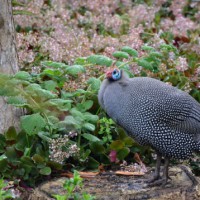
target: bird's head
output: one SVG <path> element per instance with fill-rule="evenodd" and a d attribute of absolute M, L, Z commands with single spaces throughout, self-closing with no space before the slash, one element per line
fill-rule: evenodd
<path fill-rule="evenodd" d="M 115 67 L 116 68 L 113 68 L 109 69 L 106 73 L 106 78 L 109 80 L 113 81 L 117 81 L 117 80 L 121 79 L 122 74 L 122 70 L 119 69 Z"/>

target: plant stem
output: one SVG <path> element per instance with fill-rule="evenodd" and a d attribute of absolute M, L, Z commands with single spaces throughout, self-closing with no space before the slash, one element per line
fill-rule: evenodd
<path fill-rule="evenodd" d="M 78 143 L 77 144 L 78 148 L 80 148 L 81 140 L 81 131 L 78 131 Z"/>
<path fill-rule="evenodd" d="M 42 112 L 42 114 L 45 118 L 47 122 L 49 129 L 51 135 L 53 132 L 53 130 L 50 124 L 49 119 L 46 114 L 47 113 Z"/>

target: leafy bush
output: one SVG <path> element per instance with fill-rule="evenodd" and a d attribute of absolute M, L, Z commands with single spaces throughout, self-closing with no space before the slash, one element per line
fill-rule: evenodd
<path fill-rule="evenodd" d="M 80 169 L 90 168 L 97 169 L 100 164 L 107 165 L 111 163 L 108 156 L 111 151 L 116 151 L 118 160 L 130 159 L 130 153 L 143 152 L 144 148 L 138 148 L 132 138 L 128 137 L 123 130 L 116 126 L 113 121 L 105 117 L 104 113 L 99 107 L 97 100 L 97 93 L 101 83 L 103 76 L 90 78 L 82 89 L 78 88 L 72 92 L 68 85 L 71 80 L 79 80 L 80 75 L 86 72 L 91 72 L 97 66 L 104 66 L 108 67 L 117 66 L 127 72 L 130 77 L 139 76 L 150 76 L 169 83 L 190 93 L 195 99 L 200 100 L 199 84 L 198 79 L 198 65 L 193 62 L 194 57 L 190 56 L 184 57 L 175 46 L 167 44 L 162 44 L 157 48 L 146 45 L 142 47 L 143 51 L 142 54 L 128 46 L 122 47 L 120 51 L 114 52 L 112 58 L 101 55 L 93 55 L 76 59 L 74 65 L 70 66 L 63 63 L 47 61 L 42 63 L 41 72 L 37 74 L 21 71 L 13 76 L 9 76 L 4 74 L 0 74 L 0 95 L 7 97 L 7 103 L 26 110 L 26 115 L 22 116 L 20 120 L 21 124 L 21 130 L 18 134 L 12 126 L 4 135 L 0 135 L 0 174 L 6 178 L 19 178 L 30 185 L 34 185 L 36 181 L 40 181 L 41 177 L 51 175 L 53 170 L 60 170 L 65 167 L 67 162 L 74 168 Z M 144 157 L 149 159 L 151 151 L 146 151 Z M 195 74 L 192 78 L 191 74 Z"/>
<path fill-rule="evenodd" d="M 80 149 L 79 159 L 83 162 L 88 158 L 89 153 L 83 152 L 81 145 L 82 138 L 88 141 L 88 144 L 91 137 L 96 138 L 89 133 L 95 130 L 95 125 L 98 120 L 98 116 L 87 111 L 93 106 L 93 100 L 87 100 L 93 92 L 80 89 L 72 93 L 63 90 L 63 87 L 69 78 L 69 76 L 75 77 L 86 69 L 80 65 L 68 66 L 62 63 L 54 63 L 49 61 L 42 64 L 45 66 L 40 74 L 30 74 L 24 71 L 19 72 L 13 76 L 9 76 L 2 74 L 0 75 L 1 95 L 7 97 L 7 102 L 12 105 L 17 107 L 26 109 L 26 115 L 22 116 L 20 120 L 21 124 L 21 130 L 18 134 L 12 126 L 1 138 L 0 144 L 1 150 L 0 170 L 2 175 L 6 178 L 17 177 L 27 181 L 31 175 L 32 178 L 30 184 L 32 185 L 42 175 L 51 175 L 51 169 L 55 169 L 60 170 L 62 166 L 58 160 L 50 160 L 51 156 L 51 151 L 54 147 L 51 143 L 66 135 L 70 137 L 63 144 L 66 148 L 60 147 L 59 151 L 62 153 L 66 151 L 72 150 L 72 147 L 77 149 L 77 154 L 79 149 Z M 76 133 L 73 138 L 71 132 L 73 132 L 74 129 Z M 75 155 L 73 151 L 70 155 L 69 151 L 69 156 Z M 48 149 L 50 144 L 52 149 Z"/>

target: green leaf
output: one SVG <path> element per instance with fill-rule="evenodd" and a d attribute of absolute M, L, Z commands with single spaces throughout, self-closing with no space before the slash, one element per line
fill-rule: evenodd
<path fill-rule="evenodd" d="M 33 161 L 30 156 L 22 156 L 20 159 L 20 160 L 23 164 L 24 165 L 28 166 L 29 167 L 35 167 L 35 165 Z"/>
<path fill-rule="evenodd" d="M 7 156 L 4 154 L 3 153 L 0 157 L 0 161 L 5 160 L 3 159 L 7 159 Z"/>
<path fill-rule="evenodd" d="M 59 110 L 63 111 L 67 111 L 71 109 L 71 106 L 72 100 L 57 99 L 50 99 L 48 102 L 53 105 L 57 107 Z"/>
<path fill-rule="evenodd" d="M 85 57 L 80 57 L 76 58 L 74 63 L 78 65 L 83 65 L 87 64 L 87 58 Z"/>
<path fill-rule="evenodd" d="M 149 55 L 149 57 L 153 57 L 162 58 L 164 56 L 159 52 L 150 52 Z"/>
<path fill-rule="evenodd" d="M 98 169 L 98 168 L 100 164 L 99 162 L 92 157 L 89 157 L 88 160 L 87 166 L 92 169 Z"/>
<path fill-rule="evenodd" d="M 76 91 L 72 92 L 63 92 L 62 95 L 63 100 L 64 99 L 68 99 L 72 97 L 79 97 L 80 95 L 84 95 L 88 93 L 89 92 L 82 89 L 77 89 Z"/>
<path fill-rule="evenodd" d="M 72 108 L 70 112 L 73 116 L 77 116 L 81 118 L 83 118 L 83 113 L 77 110 L 76 108 Z"/>
<path fill-rule="evenodd" d="M 4 154 L 6 144 L 5 135 L 1 134 L 0 135 L 0 156 L 3 152 Z"/>
<path fill-rule="evenodd" d="M 85 72 L 85 67 L 81 65 L 74 65 L 66 67 L 66 70 L 69 75 L 76 76 L 81 73 Z"/>
<path fill-rule="evenodd" d="M 101 140 L 100 139 L 93 135 L 91 134 L 86 133 L 82 134 L 83 137 L 88 140 L 92 142 L 96 142 Z"/>
<path fill-rule="evenodd" d="M 47 68 L 47 69 L 43 70 L 43 72 L 40 74 L 41 77 L 46 75 L 52 78 L 57 77 L 61 78 L 61 76 L 63 76 L 64 73 L 63 73 L 63 70 L 60 70 L 60 69 L 50 69 L 50 68 Z M 62 78 L 64 78 L 65 81 L 65 77 L 62 77 Z"/>
<path fill-rule="evenodd" d="M 67 199 L 66 195 L 54 194 L 51 196 L 55 197 L 56 200 L 66 200 Z"/>
<path fill-rule="evenodd" d="M 66 116 L 65 119 L 66 123 L 70 125 L 75 125 L 77 123 L 76 119 L 72 116 Z"/>
<path fill-rule="evenodd" d="M 30 92 L 36 91 L 40 89 L 42 89 L 40 85 L 35 83 L 31 84 L 25 88 L 30 91 L 32 91 Z"/>
<path fill-rule="evenodd" d="M 33 159 L 34 163 L 40 164 L 44 164 L 45 163 L 45 159 L 41 156 L 39 154 L 34 154 L 32 157 L 32 161 Z"/>
<path fill-rule="evenodd" d="M 43 129 L 46 125 L 46 123 L 43 117 L 38 113 L 35 114 L 23 116 L 21 118 L 21 126 L 24 131 L 28 134 L 30 135 L 34 135 L 36 134 Z"/>
<path fill-rule="evenodd" d="M 147 45 L 143 45 L 141 48 L 143 49 L 141 50 L 150 51 L 148 52 L 155 51 L 155 48 L 152 47 Z"/>
<path fill-rule="evenodd" d="M 90 131 L 94 131 L 95 129 L 95 125 L 94 125 L 90 123 L 84 123 L 83 126 L 83 128 Z"/>
<path fill-rule="evenodd" d="M 42 63 L 41 61 L 41 64 L 48 67 L 59 68 L 65 68 L 69 66 L 65 64 L 60 62 L 47 61 L 43 61 Z"/>
<path fill-rule="evenodd" d="M 0 172 L 5 172 L 7 170 L 8 164 L 7 159 L 5 158 L 1 158 L 2 156 L 6 157 L 7 156 L 4 155 L 0 156 Z"/>
<path fill-rule="evenodd" d="M 84 115 L 84 119 L 89 122 L 94 123 L 96 123 L 99 119 L 100 118 L 96 115 L 94 115 L 88 112 L 87 112 L 82 115 Z"/>
<path fill-rule="evenodd" d="M 134 143 L 134 142 L 133 138 L 129 137 L 124 138 L 123 140 L 126 145 L 126 146 L 131 147 Z"/>
<path fill-rule="evenodd" d="M 123 141 L 119 140 L 115 140 L 117 141 L 113 141 L 110 145 L 110 149 L 113 150 L 118 150 L 122 149 L 125 145 Z"/>
<path fill-rule="evenodd" d="M 7 141 L 9 141 L 16 140 L 17 136 L 17 133 L 14 127 L 12 125 L 5 134 L 5 137 Z"/>
<path fill-rule="evenodd" d="M 51 173 L 51 168 L 49 167 L 45 167 L 41 169 L 40 169 L 39 173 L 43 175 L 50 175 Z"/>
<path fill-rule="evenodd" d="M 101 82 L 100 79 L 92 77 L 93 78 L 90 78 L 87 82 L 91 87 L 92 90 L 97 91 L 100 89 Z"/>
<path fill-rule="evenodd" d="M 92 100 L 88 100 L 82 103 L 78 103 L 76 107 L 78 108 L 78 110 L 82 111 L 80 112 L 85 112 L 85 111 L 90 109 L 93 105 L 93 101 Z"/>
<path fill-rule="evenodd" d="M 8 161 L 11 162 L 13 162 L 17 160 L 17 156 L 18 157 L 15 149 L 14 146 L 8 146 L 7 148 L 6 146 L 5 156 L 6 156 Z"/>
<path fill-rule="evenodd" d="M 30 167 L 27 171 L 27 167 L 28 167 L 30 166 L 25 166 L 24 162 L 23 164 L 21 164 L 20 168 L 19 168 L 15 170 L 15 174 L 18 176 L 23 177 L 24 181 L 26 178 L 24 177 L 29 175 L 28 174 L 31 170 L 31 169 Z M 25 174 L 26 172 L 26 176 Z"/>
<path fill-rule="evenodd" d="M 100 162 L 104 164 L 106 165 L 104 166 L 109 165 L 110 165 L 110 161 L 109 156 L 108 156 L 105 154 L 101 154 L 99 155 L 100 157 Z"/>
<path fill-rule="evenodd" d="M 63 165 L 59 163 L 54 161 L 48 161 L 46 164 L 53 169 L 60 170 L 61 170 L 63 166 L 61 166 Z"/>
<path fill-rule="evenodd" d="M 26 10 L 15 10 L 17 9 L 13 10 L 13 15 L 25 15 L 32 16 L 35 14 L 31 12 Z"/>
<path fill-rule="evenodd" d="M 43 86 L 44 84 L 44 89 L 48 90 L 49 91 L 57 91 L 55 89 L 58 85 L 55 81 L 51 80 L 47 80 L 49 81 L 44 81 Z"/>
<path fill-rule="evenodd" d="M 18 133 L 15 146 L 16 150 L 23 152 L 24 152 L 25 147 L 28 146 L 29 141 L 26 136 L 28 135 L 23 131 L 22 131 Z"/>
<path fill-rule="evenodd" d="M 93 153 L 98 154 L 102 154 L 106 152 L 104 151 L 106 151 L 104 146 L 103 145 L 101 141 L 97 141 L 95 142 L 91 142 L 90 144 L 90 148 Z"/>
<path fill-rule="evenodd" d="M 93 105 L 93 101 L 92 100 L 88 100 L 83 103 L 82 104 L 85 109 L 85 110 L 89 110 Z"/>
<path fill-rule="evenodd" d="M 7 103 L 17 107 L 23 107 L 27 105 L 28 105 L 26 100 L 23 98 L 19 96 L 12 96 L 7 98 Z"/>
<path fill-rule="evenodd" d="M 130 73 L 129 69 L 130 71 L 130 66 L 125 62 L 117 61 L 115 64 L 117 67 L 121 69 L 126 70 L 126 72 L 129 71 Z"/>
<path fill-rule="evenodd" d="M 48 119 L 51 124 L 54 124 L 59 122 L 60 121 L 58 117 L 54 116 L 48 116 Z"/>
<path fill-rule="evenodd" d="M 151 71 L 153 71 L 154 70 L 152 64 L 144 59 L 139 59 L 138 61 L 138 65 L 142 67 Z"/>
<path fill-rule="evenodd" d="M 129 58 L 129 54 L 125 52 L 121 51 L 117 51 L 112 54 L 115 58 L 123 58 L 128 59 Z"/>
<path fill-rule="evenodd" d="M 29 81 L 31 79 L 31 75 L 27 72 L 23 71 L 21 71 L 17 72 L 14 76 L 14 78 L 20 79 L 21 80 L 25 80 Z"/>
<path fill-rule="evenodd" d="M 13 7 L 17 6 L 24 7 L 26 5 L 22 3 L 21 3 L 16 0 L 12 0 L 12 5 Z"/>
<path fill-rule="evenodd" d="M 165 51 L 169 53 L 171 51 L 173 51 L 177 56 L 179 52 L 178 51 L 178 50 L 174 45 L 170 44 L 161 44 L 160 47 L 161 50 L 164 51 Z"/>
<path fill-rule="evenodd" d="M 19 151 L 24 152 L 25 147 L 28 146 L 28 142 L 29 142 L 26 137 L 26 133 L 23 131 L 22 131 L 18 133 L 15 145 L 15 149 Z"/>
<path fill-rule="evenodd" d="M 87 61 L 92 64 L 104 66 L 107 66 L 108 67 L 112 65 L 113 60 L 108 57 L 101 55 L 92 55 L 88 57 L 87 56 Z"/>
<path fill-rule="evenodd" d="M 125 52 L 134 57 L 138 57 L 138 52 L 134 49 L 128 46 L 124 46 L 121 50 L 121 51 Z"/>
<path fill-rule="evenodd" d="M 39 137 L 43 140 L 47 142 L 50 142 L 51 140 L 51 138 L 49 132 L 39 131 L 38 134 Z"/>
<path fill-rule="evenodd" d="M 40 98 L 42 97 L 48 99 L 57 98 L 57 95 L 52 93 L 52 92 L 49 91 L 41 88 L 42 87 L 38 84 L 32 83 L 34 84 L 31 84 L 28 86 L 26 88 L 27 93 L 30 94 L 30 95 L 36 97 L 34 96 L 39 96 Z"/>
<path fill-rule="evenodd" d="M 119 140 L 123 140 L 128 137 L 127 136 L 127 135 L 125 131 L 123 131 L 125 130 L 120 127 L 116 127 L 116 129 L 115 129 L 119 136 Z"/>
<path fill-rule="evenodd" d="M 88 158 L 89 154 L 90 156 L 91 150 L 89 148 L 85 150 L 84 151 L 81 147 L 79 154 L 80 154 L 80 158 L 78 159 L 82 162 L 85 162 Z"/>
<path fill-rule="evenodd" d="M 80 129 L 81 128 L 81 124 L 83 120 L 81 117 L 74 116 L 76 117 L 72 116 L 66 116 L 64 122 L 65 120 L 66 125 L 75 127 L 75 129 Z"/>
<path fill-rule="evenodd" d="M 125 147 L 121 149 L 117 152 L 117 156 L 119 160 L 124 160 L 125 157 L 129 154 L 130 150 L 129 148 Z"/>
<path fill-rule="evenodd" d="M 24 157 L 28 157 L 25 159 L 30 159 L 31 161 L 31 158 L 29 157 L 31 149 L 30 147 L 25 147 L 24 152 Z"/>

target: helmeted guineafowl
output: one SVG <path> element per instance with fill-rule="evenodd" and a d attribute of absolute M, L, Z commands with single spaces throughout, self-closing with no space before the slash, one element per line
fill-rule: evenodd
<path fill-rule="evenodd" d="M 174 87 L 155 79 L 146 77 L 142 77 L 128 78 L 124 71 L 117 68 L 114 68 L 107 71 L 106 78 L 102 83 L 99 92 L 98 97 L 100 105 L 117 124 L 124 128 L 128 135 L 134 138 L 139 144 L 151 146 L 157 153 L 157 160 L 155 173 L 152 181 L 158 181 L 156 183 L 166 185 L 168 178 L 168 167 L 170 158 L 183 159 L 189 158 L 193 153 L 191 152 L 200 151 L 200 104 L 188 94 Z M 163 177 L 160 180 L 160 172 L 161 158 L 165 158 Z"/>

